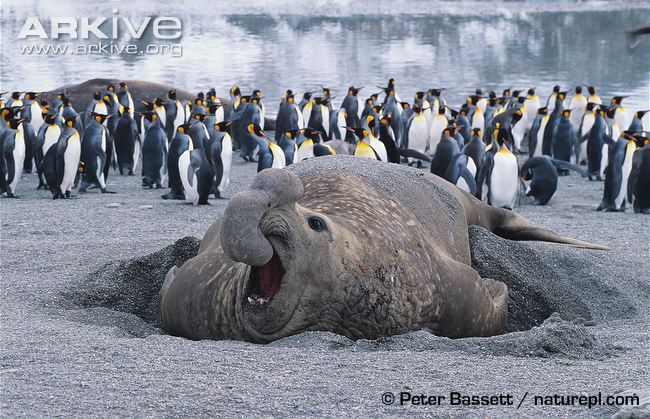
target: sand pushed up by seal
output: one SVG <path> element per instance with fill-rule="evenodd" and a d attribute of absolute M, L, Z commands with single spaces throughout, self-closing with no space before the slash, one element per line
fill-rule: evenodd
<path fill-rule="evenodd" d="M 315 159 L 291 166 L 289 170 L 267 169 L 255 177 L 249 190 L 238 193 L 230 201 L 221 220 L 217 220 L 205 234 L 197 256 L 179 268 L 174 267 L 169 272 L 161 293 L 161 313 L 163 326 L 169 333 L 195 339 L 231 339 L 268 342 L 308 330 L 330 331 L 353 339 L 374 338 L 425 329 L 441 336 L 455 337 L 496 335 L 505 331 L 507 308 L 507 286 L 502 282 L 481 276 L 471 266 L 468 229 L 471 224 L 481 226 L 505 238 L 516 240 L 538 240 L 600 250 L 604 247 L 561 236 L 538 226 L 509 211 L 490 207 L 438 177 L 411 168 L 342 156 Z"/>

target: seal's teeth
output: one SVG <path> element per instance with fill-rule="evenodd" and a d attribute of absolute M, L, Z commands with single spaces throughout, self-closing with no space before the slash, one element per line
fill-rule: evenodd
<path fill-rule="evenodd" d="M 266 304 L 269 300 L 269 298 L 261 297 L 257 299 L 258 304 L 262 305 Z"/>
<path fill-rule="evenodd" d="M 255 300 L 250 296 L 249 297 L 248 295 L 247 300 L 249 304 L 253 304 Z"/>

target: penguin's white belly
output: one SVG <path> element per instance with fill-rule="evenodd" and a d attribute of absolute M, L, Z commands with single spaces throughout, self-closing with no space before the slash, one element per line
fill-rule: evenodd
<path fill-rule="evenodd" d="M 475 112 L 472 118 L 472 126 L 471 124 L 472 129 L 477 128 L 481 129 L 482 131 L 484 128 L 485 121 L 484 114 L 481 112 Z"/>
<path fill-rule="evenodd" d="M 467 167 L 471 174 L 475 177 L 476 177 L 477 169 L 477 167 L 475 162 L 473 158 L 469 156 L 467 156 Z"/>
<path fill-rule="evenodd" d="M 628 118 L 625 110 L 620 107 L 615 111 L 614 119 L 620 130 L 626 130 L 629 126 Z M 618 138 L 618 136 L 614 137 L 615 136 L 611 137 L 614 139 Z"/>
<path fill-rule="evenodd" d="M 230 174 L 232 158 L 232 143 L 230 135 L 226 133 L 222 140 L 222 147 L 221 156 L 223 168 L 223 172 L 220 184 L 219 183 L 218 189 L 220 193 L 223 193 L 229 184 L 231 180 L 229 178 Z"/>
<path fill-rule="evenodd" d="M 541 105 L 540 104 L 539 98 L 536 98 L 532 99 L 527 99 L 524 104 L 525 104 L 526 108 L 526 115 L 530 121 L 534 121 L 535 118 Z"/>
<path fill-rule="evenodd" d="M 497 152 L 494 157 L 492 173 L 491 173 L 489 193 L 490 193 L 490 201 L 492 206 L 502 208 L 514 208 L 519 188 L 518 177 L 518 167 L 515 155 Z"/>
<path fill-rule="evenodd" d="M 98 114 L 107 115 L 108 113 L 107 107 L 105 103 L 102 101 L 101 101 L 97 103 L 94 108 L 94 112 Z"/>
<path fill-rule="evenodd" d="M 313 107 L 309 102 L 302 110 L 302 117 L 305 128 L 309 123 L 309 121 Z"/>
<path fill-rule="evenodd" d="M 595 117 L 594 114 L 590 113 L 585 115 L 582 121 L 582 127 L 579 134 L 580 137 L 588 133 L 591 129 L 595 121 Z"/>
<path fill-rule="evenodd" d="M 61 129 L 58 125 L 54 124 L 47 127 L 44 137 L 43 152 L 43 157 L 45 155 L 52 145 L 56 144 L 61 133 Z"/>
<path fill-rule="evenodd" d="M 544 133 L 548 120 L 548 119 L 541 121 L 539 129 L 537 133 L 537 139 L 536 146 L 534 151 L 533 156 L 541 156 L 542 154 L 542 148 Z"/>
<path fill-rule="evenodd" d="M 186 149 L 179 158 L 178 163 L 179 171 L 181 180 L 185 194 L 185 199 L 197 206 L 199 198 L 198 187 L 198 179 L 195 172 L 188 173 L 188 169 L 190 166 L 191 160 L 190 155 L 191 151 Z M 191 178 L 191 186 L 190 184 L 190 180 L 189 175 Z"/>
<path fill-rule="evenodd" d="M 483 98 L 482 98 L 480 99 L 479 99 L 476 105 L 481 111 L 483 113 L 485 112 L 487 105 L 487 99 Z"/>
<path fill-rule="evenodd" d="M 363 113 L 364 107 L 364 102 L 361 98 L 357 97 L 357 99 L 358 111 L 357 109 L 358 118 L 361 119 Z"/>
<path fill-rule="evenodd" d="M 634 145 L 628 146 L 628 149 L 626 149 L 626 153 L 624 161 L 622 167 L 622 181 L 620 187 L 619 193 L 615 199 L 615 203 L 616 209 L 620 209 L 624 201 L 627 196 L 627 188 L 629 175 L 631 171 L 633 163 Z"/>
<path fill-rule="evenodd" d="M 528 122 L 526 114 L 524 114 L 521 120 L 516 123 L 512 129 L 512 133 L 514 140 L 515 149 L 520 151 L 521 146 Z"/>
<path fill-rule="evenodd" d="M 343 140 L 345 137 L 346 128 L 345 130 L 346 123 L 346 120 L 342 112 L 340 110 L 337 118 L 337 122 L 339 133 L 340 134 L 338 139 Z"/>
<path fill-rule="evenodd" d="M 600 170 L 600 174 L 602 178 L 604 175 L 605 170 L 608 164 L 608 159 L 609 147 L 606 143 L 602 145 L 601 161 Z"/>
<path fill-rule="evenodd" d="M 78 170 L 81 152 L 81 146 L 78 134 L 74 133 L 68 140 L 67 148 L 64 153 L 64 173 L 60 188 L 61 193 L 65 194 L 66 192 L 71 190 Z"/>
<path fill-rule="evenodd" d="M 272 168 L 277 168 L 281 169 L 285 167 L 286 165 L 286 156 L 285 156 L 283 151 L 279 146 L 275 145 L 270 147 L 270 150 L 272 154 L 273 158 Z"/>
<path fill-rule="evenodd" d="M 409 132 L 408 136 L 409 144 L 409 148 L 423 153 L 427 151 L 428 140 L 428 136 L 427 123 L 424 117 L 419 116 L 415 117 L 411 123 Z"/>
<path fill-rule="evenodd" d="M 13 151 L 14 165 L 14 175 L 12 183 L 9 186 L 10 191 L 15 194 L 16 188 L 19 181 L 22 175 L 26 150 L 23 131 L 22 128 L 16 131 L 14 139 L 15 139 L 15 146 Z"/>
<path fill-rule="evenodd" d="M 259 125 L 262 130 L 264 130 L 265 124 L 265 108 L 263 104 L 258 105 L 260 116 L 260 121 Z"/>
<path fill-rule="evenodd" d="M 294 162 L 297 162 L 314 157 L 313 148 L 313 143 L 308 145 L 307 144 L 299 146 L 298 150 L 297 157 Z"/>
<path fill-rule="evenodd" d="M 329 139 L 330 125 L 330 116 L 329 109 L 328 107 L 324 105 L 320 105 L 321 112 L 322 118 L 322 124 L 325 131 L 327 138 L 325 139 L 326 141 L 328 137 Z"/>
<path fill-rule="evenodd" d="M 611 130 L 611 137 L 615 142 L 619 137 L 621 132 L 620 125 L 616 122 L 612 125 Z"/>
<path fill-rule="evenodd" d="M 224 117 L 224 112 L 223 105 L 216 110 L 214 115 L 215 119 L 215 123 L 219 123 L 224 121 L 225 115 Z"/>
<path fill-rule="evenodd" d="M 442 133 L 449 123 L 445 117 L 437 115 L 434 119 L 431 125 L 430 136 L 430 144 L 429 149 L 434 150 L 439 143 L 442 135 Z"/>
<path fill-rule="evenodd" d="M 178 102 L 177 101 L 176 108 L 176 114 L 174 120 L 174 124 L 173 128 L 175 133 L 178 127 L 186 122 L 186 118 L 184 106 Z"/>
<path fill-rule="evenodd" d="M 305 128 L 305 124 L 303 116 L 303 114 L 300 110 L 298 106 L 294 104 L 294 108 L 296 113 L 298 117 L 298 129 L 302 129 Z"/>
<path fill-rule="evenodd" d="M 375 138 L 371 137 L 369 143 L 372 148 L 377 154 L 378 155 L 380 160 L 384 162 L 388 162 L 387 151 L 383 143 Z"/>

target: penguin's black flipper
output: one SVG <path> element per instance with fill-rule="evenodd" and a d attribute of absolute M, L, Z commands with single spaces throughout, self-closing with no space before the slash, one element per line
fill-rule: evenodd
<path fill-rule="evenodd" d="M 398 151 L 401 156 L 415 158 L 413 159 L 425 160 L 423 161 L 431 162 L 431 157 L 425 154 L 418 152 L 418 151 L 406 148 L 399 148 Z"/>
<path fill-rule="evenodd" d="M 188 167 L 187 177 L 189 185 L 193 187 L 193 179 L 195 174 L 200 170 L 201 164 L 200 151 L 195 153 L 190 151 L 190 163 Z"/>
<path fill-rule="evenodd" d="M 556 168 L 556 169 L 561 170 L 572 170 L 578 173 L 583 177 L 587 177 L 588 175 L 587 170 L 577 165 L 564 161 L 555 159 L 551 159 L 551 161 Z"/>
<path fill-rule="evenodd" d="M 4 156 L 7 174 L 6 175 L 6 185 L 12 185 L 10 184 L 14 181 L 15 173 L 15 163 L 14 159 L 13 154 L 12 152 L 6 152 Z"/>
<path fill-rule="evenodd" d="M 475 178 L 466 166 L 464 166 L 464 167 L 461 171 L 460 175 L 465 181 L 470 189 L 470 194 L 476 196 L 477 187 Z"/>
<path fill-rule="evenodd" d="M 483 195 L 483 186 L 492 168 L 493 159 L 494 153 L 485 153 L 484 160 L 479 171 L 476 183 L 476 192 L 475 197 L 482 201 Z"/>

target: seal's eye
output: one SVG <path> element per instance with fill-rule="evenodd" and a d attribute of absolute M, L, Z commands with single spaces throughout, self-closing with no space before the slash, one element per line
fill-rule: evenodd
<path fill-rule="evenodd" d="M 308 224 L 310 228 L 316 231 L 322 231 L 327 230 L 327 226 L 325 222 L 321 218 L 317 217 L 313 216 L 315 217 L 309 217 L 308 220 Z"/>

